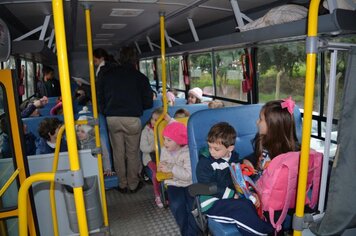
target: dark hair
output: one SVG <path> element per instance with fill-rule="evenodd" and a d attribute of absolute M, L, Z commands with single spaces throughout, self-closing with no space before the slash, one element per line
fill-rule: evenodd
<path fill-rule="evenodd" d="M 189 111 L 183 108 L 180 108 L 182 109 L 178 109 L 175 113 L 174 116 L 176 119 L 177 115 L 184 115 L 184 117 L 189 117 L 190 115 Z"/>
<path fill-rule="evenodd" d="M 45 75 L 50 73 L 54 73 L 54 69 L 51 67 L 47 66 L 43 66 L 42 71 L 43 74 Z"/>
<path fill-rule="evenodd" d="M 300 148 L 297 137 L 295 123 L 293 114 L 290 114 L 286 108 L 282 108 L 281 105 L 282 100 L 277 100 L 268 102 L 263 106 L 259 115 L 263 114 L 265 118 L 267 129 L 267 134 L 261 135 L 257 135 L 254 142 L 255 148 L 255 152 L 258 157 L 262 154 L 263 149 L 267 150 L 271 159 L 283 153 L 300 150 Z"/>
<path fill-rule="evenodd" d="M 50 137 L 48 133 L 49 133 L 52 135 L 54 135 L 56 130 L 62 123 L 59 119 L 55 118 L 46 118 L 42 120 L 39 125 L 38 130 L 39 135 L 46 140 L 50 140 Z"/>
<path fill-rule="evenodd" d="M 108 61 L 109 55 L 105 49 L 101 48 L 98 48 L 93 51 L 93 56 L 100 59 L 100 58 L 104 58 L 105 62 L 107 59 Z"/>
<path fill-rule="evenodd" d="M 163 112 L 163 108 L 162 107 L 158 107 L 160 108 L 155 108 L 157 109 L 153 110 L 149 119 L 146 123 L 146 125 L 149 125 L 151 121 L 153 114 L 156 114 L 154 113 L 161 115 Z"/>
<path fill-rule="evenodd" d="M 137 54 L 135 48 L 131 47 L 124 47 L 120 49 L 119 63 L 122 65 L 128 64 L 131 65 L 135 65 L 137 61 Z"/>
<path fill-rule="evenodd" d="M 225 122 L 221 122 L 216 124 L 209 130 L 207 141 L 210 143 L 219 143 L 223 144 L 226 148 L 235 144 L 235 142 L 237 134 L 235 130 L 229 123 Z"/>

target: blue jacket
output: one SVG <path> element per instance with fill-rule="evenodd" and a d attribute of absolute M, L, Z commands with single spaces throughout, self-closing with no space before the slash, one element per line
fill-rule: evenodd
<path fill-rule="evenodd" d="M 229 167 L 232 162 L 236 163 L 240 162 L 238 154 L 236 152 L 232 152 L 231 156 L 228 162 L 223 159 L 215 159 L 209 155 L 209 157 L 201 156 L 197 165 L 196 172 L 197 178 L 199 183 L 217 183 L 217 193 L 213 195 L 209 196 L 201 196 L 200 198 L 202 210 L 203 212 L 207 210 L 212 207 L 215 201 L 222 199 L 233 198 L 235 193 L 235 189 L 232 180 Z"/>
<path fill-rule="evenodd" d="M 53 153 L 55 152 L 55 148 L 53 148 L 48 145 L 46 140 L 42 138 L 41 137 L 37 147 L 36 154 L 44 154 Z M 60 152 L 66 152 L 67 150 L 67 146 L 63 139 L 61 141 L 60 148 Z"/>

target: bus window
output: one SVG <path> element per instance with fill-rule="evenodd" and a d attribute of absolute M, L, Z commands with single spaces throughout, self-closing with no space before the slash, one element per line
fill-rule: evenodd
<path fill-rule="evenodd" d="M 5 62 L 4 63 L 4 67 L 2 68 L 7 69 L 16 69 L 16 62 L 14 57 L 12 56 L 10 56 L 9 60 Z"/>
<path fill-rule="evenodd" d="M 161 87 L 162 75 L 162 65 L 161 58 L 157 58 L 157 73 L 160 87 Z M 168 67 L 167 58 L 165 62 L 166 66 L 166 80 L 167 88 L 171 87 L 170 86 L 170 76 L 168 72 Z"/>
<path fill-rule="evenodd" d="M 26 76 L 26 83 L 27 97 L 28 98 L 34 95 L 35 91 L 35 87 L 34 80 L 35 82 L 34 69 L 33 62 L 27 61 L 26 64 L 27 71 Z"/>
<path fill-rule="evenodd" d="M 229 98 L 237 100 L 246 101 L 247 103 L 247 93 L 243 93 L 242 86 L 243 75 L 242 70 L 240 59 L 241 55 L 245 52 L 241 49 L 230 49 L 232 50 L 217 51 L 214 55 L 215 64 L 216 70 L 215 69 L 216 87 L 216 96 Z"/>
<path fill-rule="evenodd" d="M 258 100 L 261 104 L 271 100 L 282 99 L 288 96 L 292 96 L 296 103 L 300 108 L 304 108 L 304 90 L 306 65 L 305 46 L 305 41 L 300 41 L 298 42 L 291 42 L 262 46 L 258 48 L 257 57 L 257 76 L 259 93 L 258 94 Z M 314 104 L 314 110 L 318 112 L 318 105 Z M 316 86 L 315 97 L 318 97 L 317 90 L 317 83 Z"/>
<path fill-rule="evenodd" d="M 169 64 L 170 83 L 170 87 L 177 90 L 178 92 L 178 97 L 184 97 L 184 92 L 179 92 L 179 90 L 183 91 L 185 90 L 185 86 L 183 78 L 182 63 L 183 57 L 181 56 L 172 56 L 168 58 Z"/>
<path fill-rule="evenodd" d="M 208 52 L 207 53 L 197 54 L 191 54 L 189 57 L 189 62 L 190 82 L 190 86 L 191 88 L 198 87 L 202 89 L 204 94 L 210 95 L 214 95 L 214 89 L 212 73 L 212 53 Z"/>
<path fill-rule="evenodd" d="M 140 69 L 140 72 L 146 75 L 149 79 L 150 83 L 154 83 L 153 70 L 153 60 L 151 59 L 147 60 L 141 60 L 139 65 Z"/>

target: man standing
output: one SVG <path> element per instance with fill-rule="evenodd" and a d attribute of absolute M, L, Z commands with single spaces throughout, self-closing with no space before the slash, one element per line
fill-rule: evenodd
<path fill-rule="evenodd" d="M 119 185 L 118 190 L 123 193 L 130 191 L 135 192 L 141 188 L 142 184 L 139 180 L 138 174 L 140 166 L 139 153 L 139 145 L 141 129 L 141 123 L 139 117 L 143 114 L 143 110 L 153 107 L 153 95 L 148 78 L 135 68 L 137 58 L 135 50 L 129 47 L 124 47 L 120 52 L 120 59 L 119 57 L 120 66 L 114 66 L 109 69 L 104 71 L 100 71 L 100 77 L 97 81 L 98 85 L 98 91 L 97 95 L 98 99 L 99 109 L 106 117 L 114 159 L 114 164 L 115 170 L 119 178 Z"/>

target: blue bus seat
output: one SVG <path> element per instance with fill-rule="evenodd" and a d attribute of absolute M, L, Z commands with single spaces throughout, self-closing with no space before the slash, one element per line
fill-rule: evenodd
<path fill-rule="evenodd" d="M 196 112 L 202 110 L 208 109 L 208 104 L 193 104 L 189 105 L 185 104 L 186 105 L 177 105 L 168 107 L 168 112 L 171 117 L 174 117 L 175 112 L 180 109 L 186 109 L 190 114 L 191 115 Z"/>
<path fill-rule="evenodd" d="M 187 101 L 185 98 L 175 98 L 175 106 L 186 105 Z"/>
<path fill-rule="evenodd" d="M 40 116 L 50 116 L 50 111 L 56 104 L 55 100 L 54 102 L 49 102 L 42 108 L 40 108 L 38 109 L 40 114 L 42 115 Z"/>
<path fill-rule="evenodd" d="M 58 98 L 59 97 L 48 97 L 48 103 L 54 103 L 55 104 Z"/>
<path fill-rule="evenodd" d="M 235 147 L 235 149 L 239 154 L 241 158 L 245 157 L 253 152 L 253 148 L 251 142 L 258 130 L 256 124 L 262 104 L 254 104 L 252 105 L 237 106 L 215 109 L 202 110 L 193 114 L 188 121 L 188 142 L 191 161 L 193 182 L 196 183 L 197 179 L 195 170 L 199 159 L 199 152 L 202 148 L 207 146 L 206 138 L 211 127 L 218 122 L 227 122 L 234 127 L 237 132 Z M 235 225 L 231 225 L 219 223 L 212 220 L 208 219 L 209 230 L 215 235 L 239 235 L 238 229 Z M 302 124 L 301 115 L 298 108 L 296 106 L 294 113 L 296 123 L 297 135 L 300 141 Z"/>

